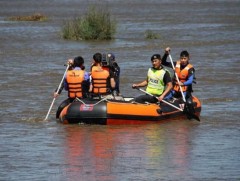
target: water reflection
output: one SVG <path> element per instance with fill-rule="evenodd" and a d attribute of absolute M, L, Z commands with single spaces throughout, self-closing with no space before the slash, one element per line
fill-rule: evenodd
<path fill-rule="evenodd" d="M 188 124 L 180 124 L 176 121 L 172 123 L 163 122 L 161 125 L 157 124 L 140 126 L 99 126 L 95 125 L 89 126 L 82 125 L 78 126 L 67 126 L 65 130 L 66 131 L 65 146 L 64 150 L 65 170 L 69 178 L 77 178 L 80 174 L 83 180 L 85 178 L 92 179 L 97 178 L 100 180 L 118 180 L 118 177 L 122 179 L 124 175 L 126 175 L 125 179 L 134 176 L 143 179 L 150 177 L 154 178 L 158 178 L 158 176 L 165 176 L 169 175 L 169 172 L 159 172 L 159 169 L 166 167 L 174 168 L 178 171 L 170 174 L 185 176 L 191 162 L 191 144 L 189 134 L 193 128 Z"/>

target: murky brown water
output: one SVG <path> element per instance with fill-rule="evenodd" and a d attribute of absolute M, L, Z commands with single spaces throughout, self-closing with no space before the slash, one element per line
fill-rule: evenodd
<path fill-rule="evenodd" d="M 59 34 L 64 20 L 83 14 L 90 3 L 97 3 L 101 1 L 63 0 L 56 1 L 6 0 L 0 0 L 0 57 L 1 65 L 0 69 L 1 83 L 0 96 L 1 102 L 0 117 L 0 180 L 85 180 L 89 181 L 102 180 L 167 180 L 240 180 L 240 124 L 239 113 L 240 101 L 239 97 L 240 81 L 239 65 L 240 59 L 240 0 L 185 1 L 178 2 L 161 0 L 139 1 L 135 0 L 103 1 L 110 7 L 111 11 L 118 23 L 118 30 L 115 40 L 108 42 L 78 42 L 61 40 Z M 58 105 L 66 96 L 65 91 L 56 101 L 48 122 L 43 122 L 52 100 L 52 93 L 58 85 L 65 70 L 64 63 L 70 57 L 81 55 L 85 58 L 87 67 L 89 67 L 92 55 L 96 52 L 114 52 L 122 69 L 121 82 L 121 92 L 127 96 L 134 96 L 140 93 L 131 89 L 131 83 L 145 79 L 145 73 L 150 65 L 149 59 L 152 54 L 158 52 L 162 53 L 166 46 L 172 47 L 172 57 L 176 61 L 181 50 L 186 49 L 191 53 L 191 60 L 197 71 L 197 83 L 194 87 L 194 94 L 201 99 L 203 105 L 201 117 L 201 123 L 189 120 L 164 122 L 157 124 L 133 126 L 64 125 L 55 122 L 54 113 Z M 48 22 L 14 22 L 6 21 L 7 17 L 18 15 L 28 15 L 39 12 L 51 17 Z M 157 40 L 144 40 L 144 32 L 148 29 L 153 30 L 160 34 L 161 38 Z"/>

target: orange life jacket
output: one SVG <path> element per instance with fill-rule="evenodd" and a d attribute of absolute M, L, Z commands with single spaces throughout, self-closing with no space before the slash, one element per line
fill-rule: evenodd
<path fill-rule="evenodd" d="M 184 69 L 180 70 L 180 61 L 177 61 L 176 64 L 175 71 L 178 77 L 180 82 L 185 83 L 183 82 L 187 81 L 189 70 L 191 68 L 192 68 L 194 67 L 190 64 L 187 65 Z M 175 83 L 174 87 L 173 89 L 178 92 L 180 91 L 180 89 L 179 85 Z M 183 91 L 183 92 L 187 91 L 188 86 L 181 86 Z M 177 82 L 177 80 L 174 81 Z"/>
<path fill-rule="evenodd" d="M 71 70 L 69 71 L 68 71 L 66 76 L 66 80 L 68 84 L 68 96 L 71 98 L 77 98 L 75 97 L 81 98 L 82 96 L 82 83 L 84 79 L 84 71 L 82 70 Z"/>
<path fill-rule="evenodd" d="M 109 72 L 106 70 L 100 69 L 102 70 L 94 70 L 93 68 L 92 75 L 91 73 L 92 77 L 93 93 L 99 94 L 97 93 L 103 94 L 109 92 L 110 88 L 109 90 L 109 82 L 108 84 L 109 78 Z"/>

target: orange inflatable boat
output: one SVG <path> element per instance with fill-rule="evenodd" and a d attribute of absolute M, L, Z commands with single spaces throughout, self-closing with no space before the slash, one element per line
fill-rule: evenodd
<path fill-rule="evenodd" d="M 163 120 L 180 119 L 186 119 L 186 118 L 199 120 L 201 109 L 201 104 L 198 98 L 193 96 L 191 105 L 186 104 L 182 110 L 180 107 L 180 100 L 174 100 L 174 102 L 163 102 L 154 104 L 150 103 L 141 104 L 133 102 L 133 98 L 123 98 L 123 100 L 102 99 L 96 98 L 78 99 L 67 106 L 61 111 L 59 118 L 60 123 L 68 124 L 80 123 L 91 124 L 101 124 L 106 125 L 113 124 L 111 125 L 124 124 L 136 124 L 155 123 L 159 122 Z"/>

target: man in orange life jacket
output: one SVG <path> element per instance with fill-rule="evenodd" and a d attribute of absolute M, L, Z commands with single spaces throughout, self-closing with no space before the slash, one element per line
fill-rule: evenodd
<path fill-rule="evenodd" d="M 192 88 L 192 84 L 194 81 L 195 77 L 194 73 L 195 73 L 194 67 L 189 63 L 190 56 L 188 52 L 185 50 L 180 53 L 180 60 L 176 61 L 178 62 L 173 62 L 173 63 L 175 67 L 175 71 L 178 76 L 179 80 L 179 82 L 178 84 L 176 77 L 174 80 L 173 85 L 174 85 L 170 95 L 166 98 L 171 98 L 172 96 L 177 97 L 181 97 L 181 93 L 179 85 L 180 87 L 181 85 L 183 93 L 186 99 L 187 99 L 190 97 L 191 97 Z M 172 67 L 172 66 L 171 62 L 167 62 L 165 57 L 162 63 L 164 65 L 168 67 Z M 165 50 L 165 54 L 167 57 L 170 51 L 170 47 L 167 47 Z"/>
<path fill-rule="evenodd" d="M 74 60 L 70 59 L 68 60 L 68 64 L 72 65 L 71 66 L 67 72 L 65 77 L 64 80 L 63 85 L 59 92 L 55 92 L 54 95 L 55 98 L 60 94 L 63 88 L 63 86 L 67 92 L 68 90 L 68 98 L 61 103 L 58 109 L 56 114 L 56 118 L 58 118 L 60 113 L 61 113 L 62 109 L 70 103 L 76 98 L 83 98 L 87 97 L 87 95 L 89 87 L 89 74 L 83 70 L 85 69 L 84 65 L 84 59 L 80 56 L 77 57 L 75 57 Z"/>
<path fill-rule="evenodd" d="M 115 82 L 113 72 L 109 69 L 110 70 L 105 70 L 102 66 L 102 54 L 100 53 L 95 53 L 93 56 L 93 63 L 91 69 L 91 82 L 89 92 L 91 92 L 95 95 L 99 96 L 102 95 L 106 95 L 111 94 L 115 87 Z"/>
<path fill-rule="evenodd" d="M 171 91 L 172 87 L 172 80 L 168 71 L 166 69 L 165 70 L 161 64 L 162 60 L 160 54 L 154 54 L 151 58 L 152 66 L 153 67 L 149 68 L 146 80 L 140 83 L 131 85 L 133 88 L 138 87 L 142 87 L 147 86 L 147 87 L 146 91 L 151 94 L 155 96 L 154 97 L 147 94 L 145 95 L 141 95 L 135 98 L 134 101 L 139 103 L 143 103 L 147 102 L 151 103 L 155 103 L 158 101 L 162 101 L 169 92 Z M 156 96 L 157 98 L 157 99 L 155 98 Z"/>

